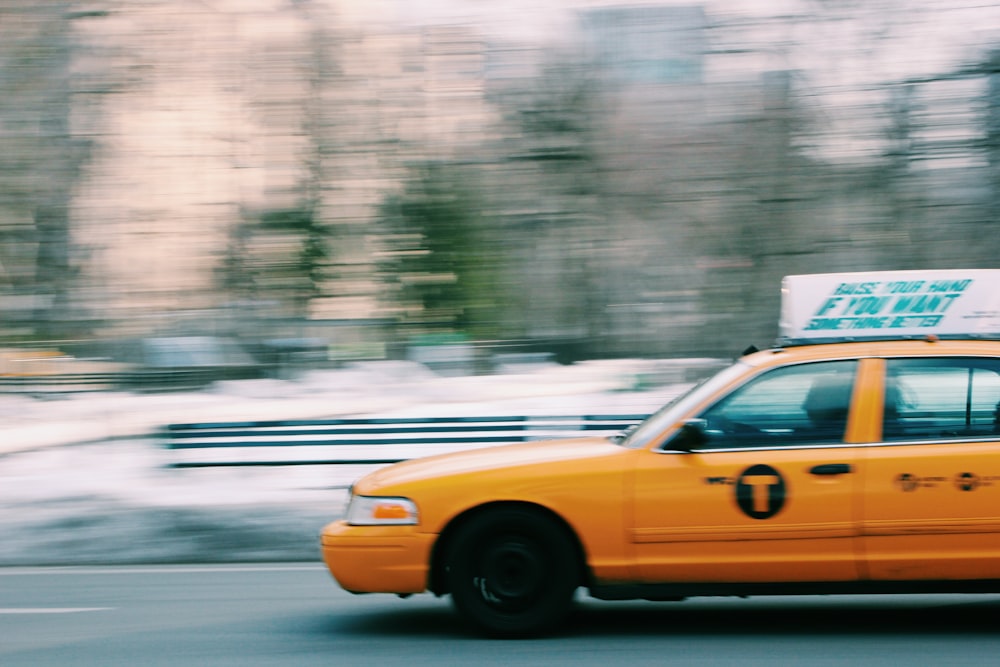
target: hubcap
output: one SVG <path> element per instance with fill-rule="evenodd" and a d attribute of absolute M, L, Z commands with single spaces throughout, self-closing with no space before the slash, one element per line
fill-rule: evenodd
<path fill-rule="evenodd" d="M 482 563 L 482 576 L 477 584 L 480 592 L 486 600 L 494 604 L 508 605 L 528 602 L 533 599 L 538 592 L 544 580 L 544 567 L 535 547 L 521 542 L 505 541 L 493 545 L 484 552 Z"/>

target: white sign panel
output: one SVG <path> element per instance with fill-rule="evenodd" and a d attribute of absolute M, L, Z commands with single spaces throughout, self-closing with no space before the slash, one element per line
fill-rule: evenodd
<path fill-rule="evenodd" d="M 783 279 L 780 336 L 784 342 L 815 340 L 851 340 L 874 338 L 939 336 L 1000 337 L 1000 270 L 929 270 L 805 275 L 788 276 Z"/>

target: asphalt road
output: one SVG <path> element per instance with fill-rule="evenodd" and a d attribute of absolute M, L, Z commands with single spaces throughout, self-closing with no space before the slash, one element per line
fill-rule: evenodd
<path fill-rule="evenodd" d="M 423 595 L 404 600 L 389 596 L 353 596 L 338 589 L 319 564 L 212 566 L 21 568 L 0 569 L 0 664 L 6 667 L 60 665 L 86 666 L 181 665 L 254 667 L 258 665 L 547 665 L 668 664 L 691 665 L 864 665 L 995 664 L 1000 651 L 1000 635 L 994 630 L 1000 617 L 1000 596 L 818 597 L 689 600 L 681 603 L 601 602 L 582 597 L 569 627 L 557 636 L 531 640 L 486 640 L 469 633 L 452 611 L 448 600 Z"/>

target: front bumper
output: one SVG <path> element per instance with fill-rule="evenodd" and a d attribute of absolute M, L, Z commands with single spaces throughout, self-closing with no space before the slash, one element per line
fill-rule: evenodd
<path fill-rule="evenodd" d="M 347 591 L 358 593 L 387 593 L 406 594 L 423 592 L 427 588 L 431 552 L 436 535 L 418 532 L 414 526 L 352 526 L 341 520 L 329 524 L 322 529 L 320 538 L 323 560 L 336 581 Z"/>

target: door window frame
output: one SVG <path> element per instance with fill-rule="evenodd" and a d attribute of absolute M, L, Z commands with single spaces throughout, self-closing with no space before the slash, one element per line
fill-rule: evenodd
<path fill-rule="evenodd" d="M 679 431 L 668 438 L 657 449 L 662 452 L 708 453 L 813 449 L 822 449 L 856 447 L 856 412 L 859 390 L 872 372 L 866 372 L 868 357 L 843 357 L 837 358 L 805 361 L 763 368 L 757 373 L 751 375 L 709 404 L 700 408 L 691 418 L 698 420 L 717 407 L 766 377 L 785 370 L 802 368 L 811 366 L 839 364 L 847 365 L 853 363 L 851 385 L 848 395 L 844 430 L 839 440 L 827 441 L 779 442 L 768 443 L 760 442 L 752 444 L 718 447 L 709 443 L 693 448 L 671 449 L 670 445 L 684 431 Z M 802 396 L 804 402 L 807 396 Z"/>

